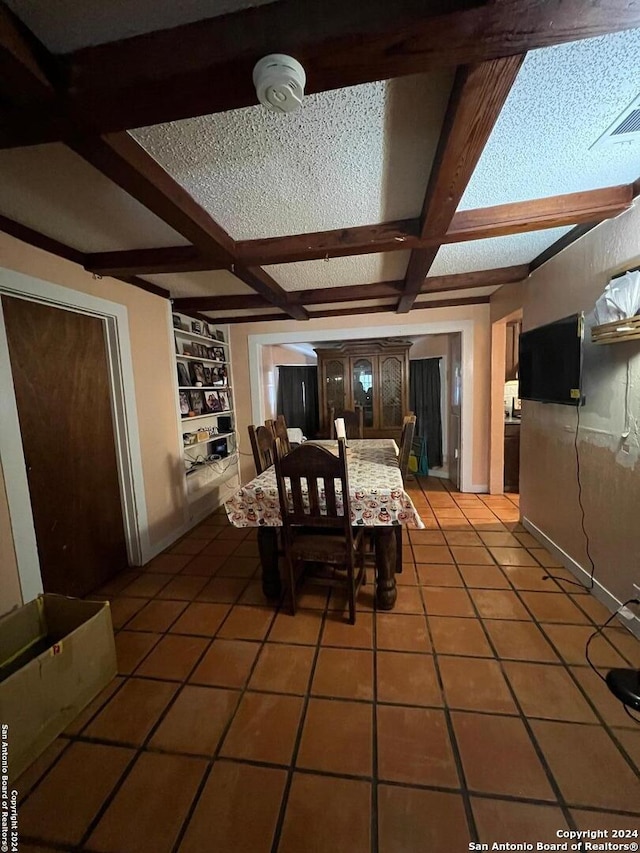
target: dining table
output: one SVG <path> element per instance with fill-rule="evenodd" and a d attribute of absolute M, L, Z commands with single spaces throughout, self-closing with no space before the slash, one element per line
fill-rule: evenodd
<path fill-rule="evenodd" d="M 372 528 L 376 571 L 376 598 L 378 607 L 384 610 L 393 610 L 397 595 L 395 573 L 402 570 L 402 527 L 423 529 L 424 525 L 404 485 L 398 463 L 398 447 L 393 439 L 349 439 L 346 450 L 350 505 L 353 527 Z M 271 599 L 281 595 L 281 581 L 278 563 L 278 528 L 282 526 L 279 497 L 275 469 L 273 465 L 235 491 L 225 504 L 228 519 L 236 528 L 258 527 L 257 539 L 262 570 L 262 584 L 265 595 Z M 337 441 L 324 440 L 314 442 L 337 452 Z M 336 495 L 339 506 L 341 501 L 340 483 L 336 480 Z"/>

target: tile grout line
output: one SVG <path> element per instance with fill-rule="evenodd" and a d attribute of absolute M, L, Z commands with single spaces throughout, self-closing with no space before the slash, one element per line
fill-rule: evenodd
<path fill-rule="evenodd" d="M 472 808 L 459 746 L 457 740 L 440 669 L 437 650 L 433 638 L 428 618 L 426 603 L 421 594 L 423 613 L 426 629 L 433 655 L 434 666 L 443 703 L 443 710 L 449 739 L 456 769 L 461 786 L 462 801 L 466 817 L 470 840 L 474 842 L 479 841 L 479 835 Z"/>

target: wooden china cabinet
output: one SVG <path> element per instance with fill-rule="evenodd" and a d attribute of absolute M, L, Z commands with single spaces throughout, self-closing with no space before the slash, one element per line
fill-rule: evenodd
<path fill-rule="evenodd" d="M 339 417 L 344 410 L 363 409 L 364 438 L 392 438 L 399 439 L 404 415 L 409 411 L 409 351 L 412 341 L 383 340 L 378 341 L 356 341 L 317 349 L 320 426 L 324 435 L 331 435 L 330 410 L 334 409 L 335 417 Z"/>

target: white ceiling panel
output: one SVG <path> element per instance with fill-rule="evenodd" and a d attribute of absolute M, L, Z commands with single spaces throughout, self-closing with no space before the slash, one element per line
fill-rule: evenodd
<path fill-rule="evenodd" d="M 529 263 L 574 226 L 567 226 L 545 230 L 445 245 L 440 248 L 427 277 L 491 269 Z"/>
<path fill-rule="evenodd" d="M 88 46 L 121 39 L 162 29 L 166 29 L 250 7 L 266 4 L 274 0 L 178 0 L 101 0 L 6 0 L 7 4 L 40 39 L 51 52 L 64 53 Z"/>
<path fill-rule="evenodd" d="M 318 260 L 265 266 L 264 268 L 286 291 L 301 290 L 309 290 L 328 287 L 365 284 L 375 282 L 404 279 L 410 253 L 406 250 L 397 252 L 381 253 Z"/>
<path fill-rule="evenodd" d="M 468 209 L 580 191 L 635 181 L 640 173 L 640 143 L 591 148 L 593 144 L 640 92 L 640 29 L 605 36 L 533 51 L 528 54 L 460 204 L 460 209 Z"/>
<path fill-rule="evenodd" d="M 0 150 L 0 213 L 50 237 L 84 252 L 95 252 L 188 244 L 185 239 L 147 209 L 62 144 Z"/>
<path fill-rule="evenodd" d="M 163 274 L 143 274 L 141 277 L 170 291 L 173 298 L 247 294 L 255 294 L 254 290 L 226 270 Z"/>
<path fill-rule="evenodd" d="M 453 78 L 449 70 L 367 84 L 307 96 L 298 112 L 284 116 L 258 106 L 135 130 L 133 135 L 235 239 L 251 239 L 354 226 L 414 216 L 419 214 Z"/>

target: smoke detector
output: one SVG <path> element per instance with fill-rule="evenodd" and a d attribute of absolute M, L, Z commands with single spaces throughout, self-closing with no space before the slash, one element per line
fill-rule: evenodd
<path fill-rule="evenodd" d="M 258 61 L 253 70 L 253 80 L 259 101 L 268 108 L 276 112 L 289 113 L 298 109 L 302 102 L 306 80 L 306 75 L 303 67 L 298 61 L 289 56 L 280 54 L 271 54 Z"/>

